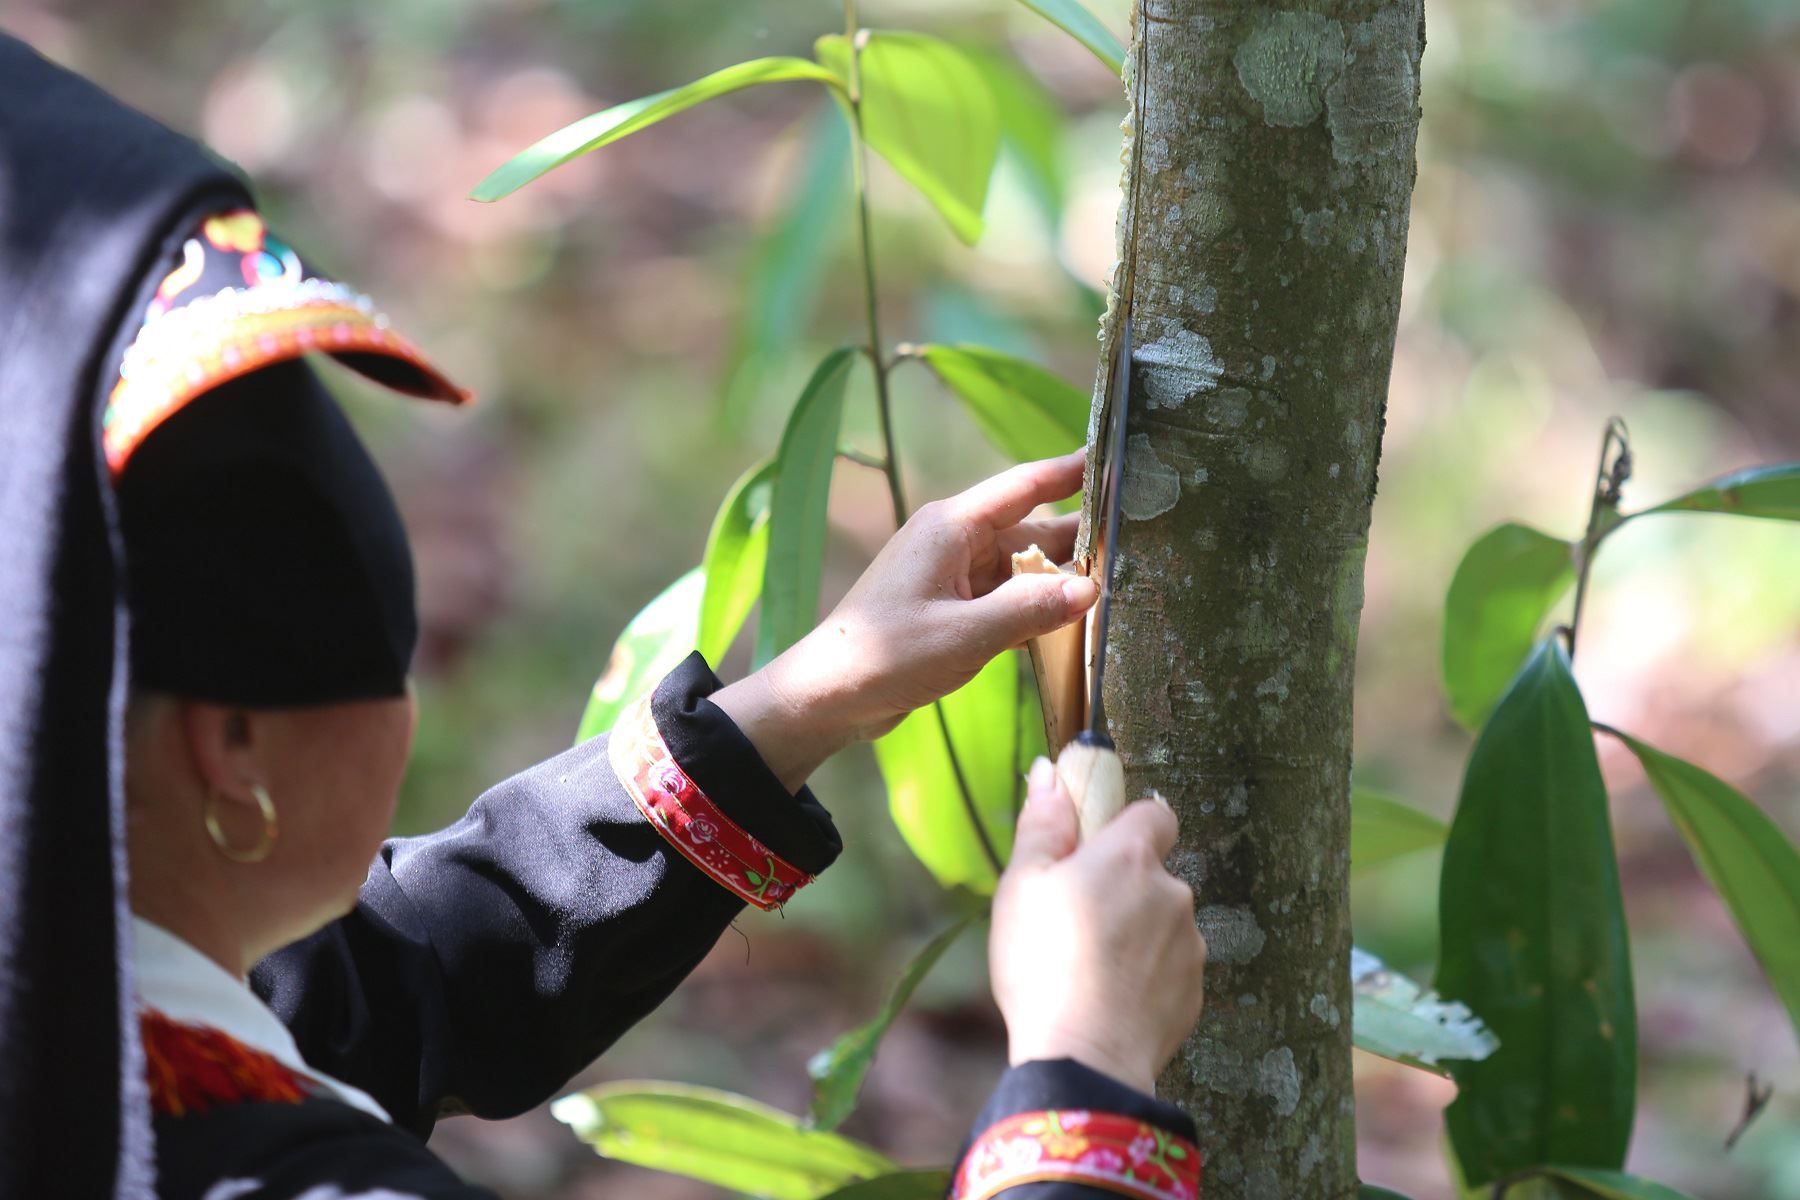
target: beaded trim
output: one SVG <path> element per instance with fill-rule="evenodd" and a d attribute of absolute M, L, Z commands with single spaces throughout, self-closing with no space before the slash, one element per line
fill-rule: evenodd
<path fill-rule="evenodd" d="M 756 838 L 730 820 L 689 778 L 669 751 L 655 723 L 648 694 L 627 708 L 609 736 L 608 754 L 615 773 L 638 808 L 668 843 L 703 872 L 750 904 L 765 910 L 777 909 L 814 878 L 783 860 Z"/>
<path fill-rule="evenodd" d="M 178 1117 L 207 1111 L 212 1105 L 252 1102 L 298 1104 L 310 1094 L 309 1081 L 268 1054 L 253 1049 L 222 1032 L 207 1026 L 175 1021 L 153 1008 L 140 1010 L 140 1025 L 152 1110 L 156 1115 Z"/>
<path fill-rule="evenodd" d="M 156 427 L 201 394 L 252 371 L 313 352 L 341 355 L 375 354 L 411 369 L 402 379 L 384 374 L 378 381 L 407 393 L 459 404 L 471 395 L 448 381 L 411 342 L 392 331 L 369 297 L 333 280 L 305 277 L 305 266 L 289 247 L 269 234 L 256 212 L 240 210 L 207 218 L 183 246 L 183 261 L 164 278 L 124 359 L 103 416 L 103 445 L 110 472 L 117 479 L 132 453 Z M 349 359 L 348 366 L 369 372 Z"/>
<path fill-rule="evenodd" d="M 1016 1115 L 999 1122 L 976 1138 L 958 1168 L 949 1200 L 987 1200 L 1005 1189 L 1033 1182 L 1066 1181 L 1096 1187 L 1139 1200 L 1198 1200 L 1201 1174 L 1200 1152 L 1193 1143 L 1144 1121 L 1113 1114 L 1075 1110 L 1047 1110 Z"/>

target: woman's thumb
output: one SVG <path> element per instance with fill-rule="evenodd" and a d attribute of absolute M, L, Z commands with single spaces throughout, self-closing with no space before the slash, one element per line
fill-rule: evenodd
<path fill-rule="evenodd" d="M 1048 864 L 1064 858 L 1075 849 L 1078 841 L 1078 822 L 1074 805 L 1049 759 L 1040 756 L 1033 762 L 1027 777 L 1027 797 L 1016 826 L 1011 862 L 1014 866 Z"/>
<path fill-rule="evenodd" d="M 988 593 L 972 601 L 967 609 L 977 627 L 979 642 L 992 653 L 1019 646 L 1028 639 L 1050 633 L 1070 623 L 1094 604 L 1099 592 L 1094 583 L 1083 575 L 1026 573 L 1009 578 Z"/>

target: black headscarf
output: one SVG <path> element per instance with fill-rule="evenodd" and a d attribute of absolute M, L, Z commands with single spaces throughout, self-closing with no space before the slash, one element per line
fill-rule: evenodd
<path fill-rule="evenodd" d="M 142 511 L 177 514 L 180 521 L 133 532 L 132 544 L 174 555 L 180 571 L 199 561 L 169 528 L 204 525 L 205 505 L 176 505 L 185 471 L 214 469 L 220 446 L 290 434 L 289 459 L 307 445 L 361 449 L 306 367 L 257 364 L 263 383 L 214 388 L 157 413 L 135 464 L 126 464 L 101 426 L 108 399 L 119 400 L 120 368 L 196 230 L 210 217 L 252 209 L 245 184 L 210 153 L 44 60 L 19 41 L 0 34 L 0 1145 L 0 1196 L 150 1196 L 153 1188 L 149 1121 L 131 992 L 125 865 L 122 726 L 127 691 L 133 652 L 119 499 L 141 485 L 155 500 Z M 353 330 L 342 341 L 302 346 L 331 353 L 403 390 L 461 398 Z M 323 489 L 329 504 L 367 502 L 380 478 L 354 464 Z M 305 693 L 209 696 L 238 703 L 311 703 L 347 697 L 339 679 Z M 392 563 L 394 528 L 365 535 L 363 550 Z M 369 612 L 404 620 L 391 595 L 370 601 Z M 366 695 L 390 690 L 403 661 L 363 688 Z M 167 689 L 199 691 L 172 666 Z"/>

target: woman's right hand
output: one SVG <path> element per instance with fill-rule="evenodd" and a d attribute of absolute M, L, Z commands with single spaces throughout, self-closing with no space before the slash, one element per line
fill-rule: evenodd
<path fill-rule="evenodd" d="M 1159 798 L 1135 801 L 1079 848 L 1075 808 L 1048 760 L 1040 757 L 1029 772 L 1027 800 L 1018 822 L 1012 858 L 995 894 L 989 949 L 991 983 L 1008 1031 L 1010 1063 L 1067 1057 L 1146 1092 L 1201 1015 L 1206 945 L 1196 926 L 1192 888 L 1169 874 L 1162 863 L 1177 837 L 1177 818 Z"/>

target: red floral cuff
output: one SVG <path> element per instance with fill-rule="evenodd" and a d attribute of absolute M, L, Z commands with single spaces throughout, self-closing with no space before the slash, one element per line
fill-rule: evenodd
<path fill-rule="evenodd" d="M 1114 1114 L 1073 1110 L 1022 1113 L 997 1123 L 978 1136 L 958 1167 L 950 1200 L 986 1200 L 1005 1189 L 1027 1183 L 1061 1181 L 1088 1185 L 1143 1200 L 1198 1200 L 1201 1171 L 1200 1153 L 1193 1143 L 1147 1122 Z"/>
<path fill-rule="evenodd" d="M 672 846 L 699 869 L 750 904 L 768 911 L 778 908 L 814 878 L 783 860 L 755 837 L 730 820 L 693 782 L 671 755 L 655 723 L 648 694 L 625 710 L 610 735 L 608 750 L 614 771 L 640 811 Z"/>

